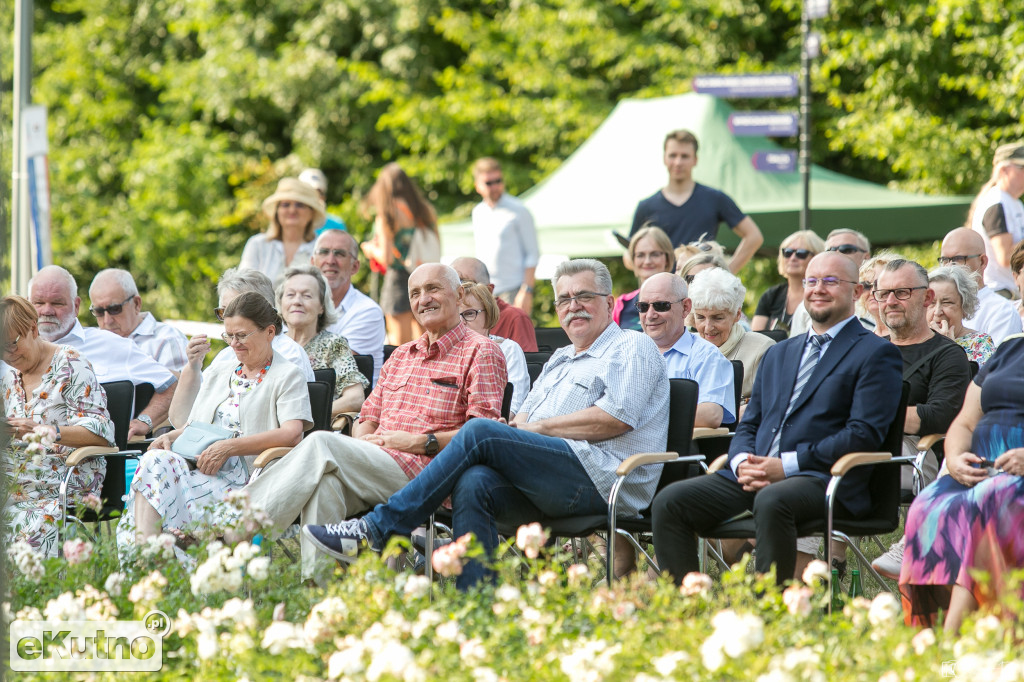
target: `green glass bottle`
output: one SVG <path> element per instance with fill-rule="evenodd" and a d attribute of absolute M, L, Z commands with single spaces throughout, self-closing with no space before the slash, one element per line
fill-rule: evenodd
<path fill-rule="evenodd" d="M 859 570 L 853 569 L 851 576 L 851 583 L 849 593 L 849 597 L 851 600 L 855 597 L 863 597 L 864 593 L 861 581 Z"/>
<path fill-rule="evenodd" d="M 833 568 L 831 576 L 831 604 L 833 613 L 841 613 L 844 607 L 844 603 L 840 581 L 837 569 Z"/>

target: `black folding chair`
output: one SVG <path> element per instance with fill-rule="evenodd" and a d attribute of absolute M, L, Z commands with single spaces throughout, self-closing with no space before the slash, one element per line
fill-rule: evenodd
<path fill-rule="evenodd" d="M 535 327 L 535 334 L 539 351 L 553 352 L 559 348 L 572 344 L 565 330 L 560 327 Z"/>
<path fill-rule="evenodd" d="M 332 415 L 331 410 L 333 399 L 333 389 L 326 381 L 316 381 L 307 383 L 314 426 L 305 433 L 310 433 L 321 430 L 329 430 L 331 426 Z"/>
<path fill-rule="evenodd" d="M 364 392 L 367 397 L 373 388 L 373 376 L 374 364 L 373 357 L 369 355 L 361 355 L 355 354 L 353 356 L 356 362 L 359 371 L 370 383 Z"/>
<path fill-rule="evenodd" d="M 757 330 L 757 332 L 766 336 L 778 343 L 783 341 L 789 338 L 789 333 L 787 330 L 779 329 L 767 329 L 763 330 Z"/>
<path fill-rule="evenodd" d="M 314 369 L 314 373 L 315 381 L 320 382 L 327 383 L 329 387 L 332 398 L 336 389 L 336 384 L 337 378 L 335 370 L 332 368 L 324 368 L 322 369 Z"/>

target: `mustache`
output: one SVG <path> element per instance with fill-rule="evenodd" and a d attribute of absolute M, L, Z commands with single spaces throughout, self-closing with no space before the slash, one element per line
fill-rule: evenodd
<path fill-rule="evenodd" d="M 40 315 L 38 318 L 38 324 L 45 324 L 58 325 L 62 324 L 62 320 L 59 317 L 51 315 Z"/>
<path fill-rule="evenodd" d="M 571 323 L 574 319 L 590 320 L 592 319 L 592 315 L 584 311 L 575 311 L 567 314 L 564 319 L 564 323 L 567 324 Z"/>

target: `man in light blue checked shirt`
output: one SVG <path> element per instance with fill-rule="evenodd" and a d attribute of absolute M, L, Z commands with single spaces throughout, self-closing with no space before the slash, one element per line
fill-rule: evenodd
<path fill-rule="evenodd" d="M 497 523 L 507 526 L 558 517 L 607 513 L 607 500 L 619 464 L 634 453 L 664 450 L 668 429 L 669 385 L 665 362 L 652 339 L 640 333 L 622 330 L 612 321 L 611 277 L 606 267 L 597 260 L 583 259 L 561 263 L 553 278 L 558 318 L 573 344 L 554 352 L 511 425 L 484 419 L 472 419 L 414 480 L 363 518 L 325 526 L 305 526 L 303 531 L 323 552 L 351 563 L 365 545 L 378 552 L 392 534 L 406 535 L 424 522 L 450 494 L 453 505 L 453 529 L 456 536 L 473 532 L 490 557 L 498 546 Z M 637 470 L 620 490 L 620 507 L 624 514 L 636 514 L 650 504 L 661 472 L 658 465 Z M 474 561 L 465 566 L 456 583 L 463 590 L 486 576 L 486 566 Z"/>

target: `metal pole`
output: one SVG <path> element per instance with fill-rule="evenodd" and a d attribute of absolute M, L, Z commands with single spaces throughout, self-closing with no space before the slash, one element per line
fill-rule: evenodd
<path fill-rule="evenodd" d="M 802 11 L 801 32 L 801 77 L 800 110 L 801 123 L 800 130 L 799 167 L 802 184 L 802 204 L 800 216 L 800 230 L 810 230 L 810 170 L 811 164 L 810 157 L 811 121 L 810 117 L 811 85 L 810 73 L 811 67 L 811 58 L 808 51 L 808 41 L 810 34 L 810 18 L 805 0 Z"/>
<path fill-rule="evenodd" d="M 33 27 L 33 0 L 17 0 L 15 7 L 14 68 L 12 189 L 11 262 L 11 291 L 27 295 L 27 282 L 34 272 L 32 262 L 32 246 L 28 192 L 28 182 L 22 126 L 22 109 L 31 103 L 31 42 Z"/>

